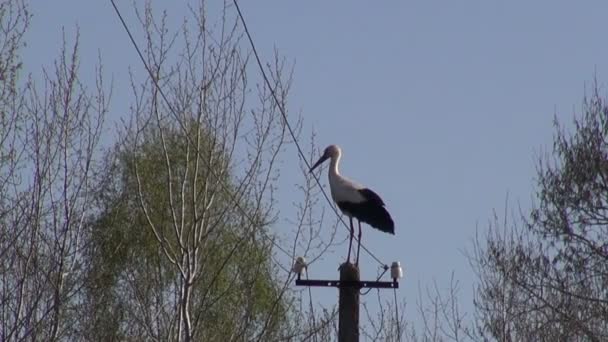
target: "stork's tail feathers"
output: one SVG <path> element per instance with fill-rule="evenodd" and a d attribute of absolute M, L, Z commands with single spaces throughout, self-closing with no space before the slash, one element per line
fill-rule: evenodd
<path fill-rule="evenodd" d="M 367 223 L 371 226 L 381 231 L 391 234 L 395 235 L 394 227 L 394 223 L 390 215 L 386 209 L 382 206 L 375 206 L 370 208 L 370 212 L 365 219 L 361 220 Z"/>

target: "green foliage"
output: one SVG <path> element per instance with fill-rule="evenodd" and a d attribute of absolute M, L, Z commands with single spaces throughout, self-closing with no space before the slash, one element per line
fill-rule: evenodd
<path fill-rule="evenodd" d="M 202 234 L 200 247 L 197 255 L 200 271 L 192 283 L 192 300 L 195 335 L 204 340 L 228 340 L 240 334 L 252 334 L 259 331 L 270 316 L 267 334 L 277 329 L 285 318 L 284 300 L 277 300 L 280 293 L 271 261 L 271 244 L 256 237 L 255 230 L 268 229 L 260 223 L 253 229 L 243 228 L 243 222 L 249 222 L 234 206 L 231 195 L 240 199 L 240 206 L 255 215 L 255 202 L 245 194 L 238 194 L 237 187 L 232 184 L 226 156 L 217 148 L 210 134 L 195 123 L 191 123 L 187 135 L 179 128 L 162 127 L 162 132 L 155 128 L 144 132 L 142 142 L 134 148 L 117 147 L 108 159 L 107 171 L 98 196 L 101 211 L 92 224 L 92 252 L 88 297 L 95 312 L 95 331 L 110 339 L 120 339 L 133 335 L 138 328 L 154 337 L 167 338 L 171 333 L 175 306 L 182 278 L 179 270 L 164 254 L 160 239 L 178 255 L 196 241 L 197 234 Z M 226 192 L 217 179 L 217 175 L 229 188 Z M 150 315 L 149 322 L 144 317 L 138 323 L 139 315 Z M 265 222 L 263 217 L 254 216 L 257 222 Z M 154 224 L 158 237 L 150 227 L 150 223 Z M 175 229 L 183 229 L 183 234 L 177 234 Z M 169 185 L 174 189 L 173 193 L 168 191 Z M 153 315 L 160 316 L 154 323 Z M 175 222 L 186 223 L 176 227 Z M 209 173 L 208 164 L 214 169 Z M 201 159 L 194 158 L 197 153 Z"/>

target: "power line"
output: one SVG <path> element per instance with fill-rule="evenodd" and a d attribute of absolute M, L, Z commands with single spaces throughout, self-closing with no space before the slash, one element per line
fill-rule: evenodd
<path fill-rule="evenodd" d="M 262 64 L 260 58 L 237 1 L 233 0 L 236 9 L 251 46 L 258 65 L 262 74 L 263 78 L 271 93 L 283 118 L 285 124 L 297 148 L 300 157 L 309 170 L 311 166 L 297 140 L 294 132 L 287 118 L 287 115 L 270 83 Z M 150 67 L 147 63 L 138 45 L 120 11 L 113 0 L 110 1 L 119 19 L 138 55 L 150 77 L 154 85 L 158 90 L 170 111 L 178 119 L 178 123 L 185 129 L 175 110 L 157 81 Z M 344 220 L 333 204 L 327 193 L 322 186 L 318 177 L 313 173 L 312 175 L 320 189 L 324 197 L 345 228 L 349 231 L 351 230 Z M 240 210 L 253 225 L 254 221 L 249 215 L 240 205 L 230 191 L 227 191 L 236 208 Z M 372 253 L 365 245 L 361 244 L 364 251 L 387 270 L 388 266 Z M 279 245 L 263 231 L 261 231 L 266 238 L 277 248 L 291 258 L 293 256 Z M 226 185 L 214 172 L 207 164 L 207 167 L 212 175 L 217 179 L 224 190 L 228 190 Z M 359 239 L 355 235 L 354 239 L 360 243 Z"/>
<path fill-rule="evenodd" d="M 401 341 L 401 329 L 400 325 L 399 312 L 397 298 L 397 292 L 395 287 L 394 292 L 394 300 L 395 308 L 396 322 L 397 338 L 399 342 Z"/>
<path fill-rule="evenodd" d="M 232 0 L 235 6 L 243 26 L 258 65 L 264 80 L 270 91 L 282 116 L 297 149 L 300 157 L 309 169 L 312 167 L 306 158 L 297 140 L 294 132 L 289 123 L 285 110 L 282 106 L 265 72 L 251 35 L 248 29 L 244 18 L 237 2 L 237 0 Z M 317 176 L 313 173 L 311 174 L 317 183 L 324 197 L 334 212 L 347 230 L 350 232 L 350 228 L 346 223 L 338 211 L 333 204 L 331 200 L 322 186 Z M 388 269 L 388 265 L 384 263 L 378 258 L 367 248 L 361 244 L 362 249 L 366 252 L 381 265 Z M 355 240 L 361 243 L 356 235 Z"/>
<path fill-rule="evenodd" d="M 385 266 L 383 269 L 383 272 L 377 277 L 376 281 L 379 281 L 388 270 L 388 267 Z M 360 292 L 361 295 L 364 296 L 368 294 L 372 289 L 373 288 L 369 288 L 368 290 L 364 292 Z"/>
<path fill-rule="evenodd" d="M 313 304 L 311 287 L 308 287 L 309 301 L 309 308 L 311 316 L 312 322 L 312 327 L 313 331 L 317 329 L 316 325 L 316 321 L 314 311 Z M 316 332 L 313 336 L 313 342 L 317 342 L 317 336 Z M 308 269 L 306 269 L 306 276 L 308 280 Z"/>
<path fill-rule="evenodd" d="M 128 26 L 115 3 L 114 0 L 110 0 L 111 3 L 116 13 L 129 37 L 131 42 L 145 67 L 154 85 L 158 90 L 170 111 L 176 118 L 182 129 L 185 129 L 175 109 L 171 105 L 163 90 L 158 83 L 151 69 L 147 63 Z M 205 165 L 210 173 L 218 182 L 222 188 L 228 195 L 231 202 L 233 202 L 235 207 L 249 220 L 253 228 L 256 224 L 256 221 L 250 216 L 240 204 L 235 194 L 232 193 L 228 188 L 223 179 L 221 179 L 209 165 Z M 292 254 L 287 251 L 277 243 L 275 241 L 272 237 L 268 236 L 264 230 L 260 229 L 259 232 L 261 232 L 265 239 L 269 240 L 274 246 L 285 254 L 288 258 L 292 259 Z M 206 163 L 203 157 L 202 162 Z M 190 139 L 187 135 L 187 139 L 190 140 Z"/>

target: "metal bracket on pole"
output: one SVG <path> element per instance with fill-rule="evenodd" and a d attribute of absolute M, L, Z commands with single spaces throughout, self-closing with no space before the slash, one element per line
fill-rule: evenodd
<path fill-rule="evenodd" d="M 297 278 L 295 282 L 295 286 L 304 286 L 327 287 L 335 287 L 342 288 L 340 287 L 371 288 L 399 288 L 399 284 L 395 278 L 393 281 L 351 281 L 329 280 L 317 280 L 301 279 Z"/>

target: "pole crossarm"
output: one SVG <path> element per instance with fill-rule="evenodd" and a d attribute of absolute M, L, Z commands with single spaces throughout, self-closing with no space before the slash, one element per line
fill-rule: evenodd
<path fill-rule="evenodd" d="M 331 287 L 346 288 L 399 288 L 399 284 L 396 280 L 390 281 L 348 281 L 332 280 L 328 280 L 296 279 L 295 284 L 299 286 Z"/>

